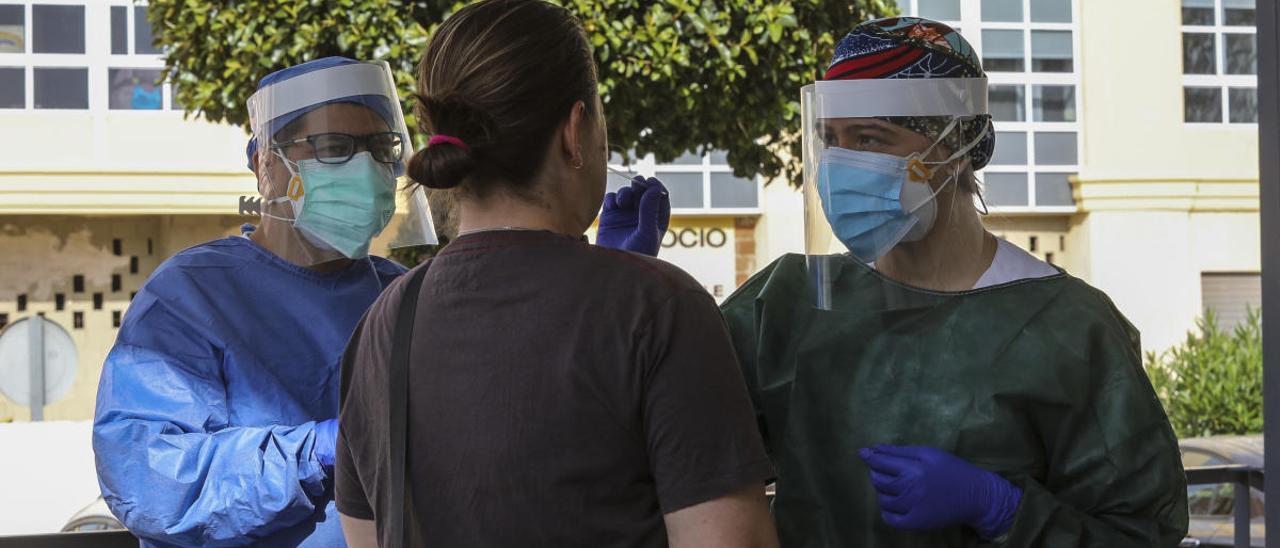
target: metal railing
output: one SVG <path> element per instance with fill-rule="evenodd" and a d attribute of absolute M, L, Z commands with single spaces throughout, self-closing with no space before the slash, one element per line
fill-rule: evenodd
<path fill-rule="evenodd" d="M 1265 492 L 1263 469 L 1242 465 L 1225 465 L 1221 466 L 1193 467 L 1185 469 L 1188 486 L 1200 485 L 1233 484 L 1233 494 L 1234 548 L 1249 548 L 1251 544 L 1251 508 L 1250 487 Z M 137 539 L 127 531 L 100 531 L 96 532 L 66 533 L 4 537 L 0 537 L 0 548 L 135 548 L 138 544 Z M 1193 539 L 1188 542 L 1184 542 L 1183 546 L 1199 546 Z"/>
<path fill-rule="evenodd" d="M 1188 486 L 1200 485 L 1229 484 L 1234 485 L 1233 494 L 1234 548 L 1249 548 L 1251 544 L 1251 507 L 1250 488 L 1265 492 L 1263 469 L 1242 465 L 1223 465 L 1221 466 L 1191 467 L 1185 469 Z M 1190 547 L 1198 544 L 1189 544 Z"/>

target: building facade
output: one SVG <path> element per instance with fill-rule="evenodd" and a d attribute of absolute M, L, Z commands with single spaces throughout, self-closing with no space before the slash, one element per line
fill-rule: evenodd
<path fill-rule="evenodd" d="M 1144 348 L 1156 352 L 1180 341 L 1208 307 L 1235 323 L 1260 294 L 1255 52 L 1252 0 L 901 0 L 901 11 L 948 22 L 962 32 L 980 52 L 991 78 L 990 102 L 997 129 L 997 155 L 981 176 L 991 230 L 1105 291 L 1143 333 Z M 239 231 L 239 197 L 257 193 L 254 177 L 244 166 L 244 130 L 185 117 L 169 83 L 157 83 L 164 62 L 152 44 L 144 7 L 127 0 L 0 0 L 0 327 L 38 313 L 62 326 L 74 340 L 79 364 L 69 391 L 45 408 L 46 419 L 90 418 L 101 366 L 132 295 L 161 261 L 190 245 Z M 734 178 L 722 153 L 712 151 L 658 164 L 652 157 L 610 161 L 619 170 L 662 178 L 672 193 L 673 217 L 661 255 L 692 273 L 720 301 L 753 273 L 784 253 L 804 251 L 803 199 L 787 181 Z M 0 421 L 28 419 L 28 410 L 0 392 Z M 0 377 L 20 364 L 0 364 Z"/>
<path fill-rule="evenodd" d="M 1200 316 L 1211 308 L 1229 328 L 1243 319 L 1247 308 L 1260 305 L 1256 43 L 1253 0 L 910 0 L 902 4 L 904 12 L 950 22 L 980 51 L 991 81 L 990 105 L 997 127 L 997 153 L 983 175 L 989 229 L 1105 291 L 1142 333 L 1144 351 L 1161 351 L 1183 340 Z"/>

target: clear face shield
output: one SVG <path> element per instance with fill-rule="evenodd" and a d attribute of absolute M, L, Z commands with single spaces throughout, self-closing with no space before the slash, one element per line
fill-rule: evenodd
<path fill-rule="evenodd" d="M 961 131 L 961 120 L 987 113 L 987 78 L 959 78 L 955 79 L 912 79 L 820 81 L 802 88 L 803 173 L 804 219 L 807 262 L 818 308 L 830 311 L 835 306 L 841 277 L 853 270 L 867 271 L 876 261 L 902 243 L 927 238 L 938 214 L 937 195 L 956 182 L 961 170 L 956 168 L 982 137 L 941 155 L 941 143 Z M 952 119 L 936 140 L 926 138 L 913 146 L 910 141 L 921 136 L 882 120 L 888 117 L 940 117 Z"/>
<path fill-rule="evenodd" d="M 375 237 L 389 249 L 437 243 L 427 198 L 420 186 L 409 190 L 401 177 L 413 151 L 389 65 L 379 62 L 346 64 L 312 71 L 266 86 L 255 93 L 248 102 L 250 125 L 258 145 L 255 157 L 261 202 L 262 234 L 278 255 L 299 266 L 311 266 L 342 259 L 361 259 L 369 256 Z"/>

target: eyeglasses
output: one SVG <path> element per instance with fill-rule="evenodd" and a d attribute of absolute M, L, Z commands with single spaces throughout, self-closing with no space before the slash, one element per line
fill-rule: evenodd
<path fill-rule="evenodd" d="M 322 133 L 310 135 L 304 138 L 276 143 L 272 147 L 278 150 L 291 146 L 305 143 L 311 146 L 313 155 L 318 162 L 325 164 L 342 164 L 348 162 L 358 151 L 368 151 L 376 161 L 388 164 L 398 163 L 401 159 L 403 150 L 403 141 L 400 133 L 386 132 L 358 136 L 341 133 Z"/>

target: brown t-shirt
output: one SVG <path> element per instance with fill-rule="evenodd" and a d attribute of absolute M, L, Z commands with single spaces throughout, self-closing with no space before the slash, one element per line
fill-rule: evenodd
<path fill-rule="evenodd" d="M 773 477 L 723 319 L 714 301 L 688 274 L 660 260 L 599 247 L 548 232 L 498 231 L 460 236 L 430 263 L 418 304 L 410 359 L 406 480 L 411 484 L 419 534 L 433 546 L 666 547 L 663 514 L 712 500 L 753 484 L 762 486 Z M 387 369 L 394 323 L 407 275 L 381 295 L 355 333 L 343 361 L 345 396 L 339 420 L 336 499 L 340 513 L 370 520 L 398 510 L 389 505 Z M 380 519 L 379 538 L 387 538 Z"/>

